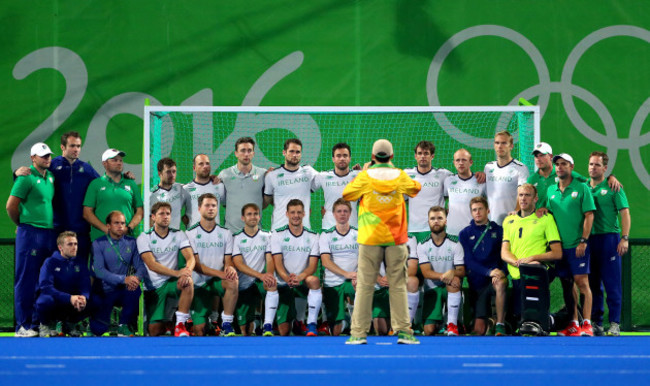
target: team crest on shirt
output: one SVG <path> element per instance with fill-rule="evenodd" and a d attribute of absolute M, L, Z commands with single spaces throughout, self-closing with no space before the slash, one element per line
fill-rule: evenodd
<path fill-rule="evenodd" d="M 491 238 L 495 239 L 497 238 L 497 234 L 496 232 L 492 232 L 491 237 Z"/>
<path fill-rule="evenodd" d="M 127 253 L 131 253 L 132 251 L 130 247 L 127 247 L 126 251 Z"/>
<path fill-rule="evenodd" d="M 535 225 L 533 224 L 537 224 L 538 221 L 537 220 L 533 220 L 532 224 Z"/>
<path fill-rule="evenodd" d="M 578 192 L 572 192 L 571 195 L 572 198 L 574 199 L 578 197 Z"/>
<path fill-rule="evenodd" d="M 36 249 L 32 249 L 31 254 L 32 256 L 36 256 L 37 255 L 37 251 Z"/>
<path fill-rule="evenodd" d="M 61 170 L 62 168 L 61 164 L 60 166 L 57 167 L 56 170 Z"/>
<path fill-rule="evenodd" d="M 337 237 L 333 237 L 332 240 L 334 242 L 335 242 L 339 239 Z"/>
<path fill-rule="evenodd" d="M 131 191 L 131 187 L 127 185 L 128 186 L 126 186 L 123 188 L 127 191 Z"/>
<path fill-rule="evenodd" d="M 451 182 L 452 185 L 456 185 L 458 182 L 459 181 L 455 181 L 455 180 Z"/>
<path fill-rule="evenodd" d="M 415 174 L 409 174 L 409 176 L 412 180 L 413 179 L 415 178 Z"/>
<path fill-rule="evenodd" d="M 40 184 L 41 182 L 41 180 L 37 180 L 37 184 Z"/>
<path fill-rule="evenodd" d="M 607 194 L 607 190 L 605 189 L 601 189 L 600 194 L 602 196 L 606 195 Z"/>
<path fill-rule="evenodd" d="M 202 238 L 201 237 L 201 234 L 197 234 L 196 237 L 198 239 Z"/>
<path fill-rule="evenodd" d="M 276 176 L 279 178 L 283 177 L 284 175 L 284 173 L 280 173 Z"/>
<path fill-rule="evenodd" d="M 167 194 L 163 192 L 163 194 L 162 192 L 160 196 L 162 200 L 163 199 L 165 198 L 165 194 Z"/>
<path fill-rule="evenodd" d="M 551 199 L 555 199 L 555 195 L 553 195 L 552 194 Z"/>
<path fill-rule="evenodd" d="M 190 190 L 188 191 L 193 192 L 197 190 L 197 188 L 196 187 L 192 187 L 188 189 Z"/>
<path fill-rule="evenodd" d="M 257 181 L 259 178 L 260 177 L 256 174 L 252 176 L 252 180 L 255 181 Z"/>
<path fill-rule="evenodd" d="M 60 267 L 56 267 L 55 270 L 55 272 L 60 272 L 61 268 L 60 270 Z"/>
<path fill-rule="evenodd" d="M 289 236 L 288 238 L 287 236 L 284 240 L 285 242 L 289 242 L 290 240 Z"/>
<path fill-rule="evenodd" d="M 82 167 L 80 167 L 78 171 L 80 172 L 78 173 L 83 173 L 84 172 L 84 168 Z"/>
<path fill-rule="evenodd" d="M 559 177 L 555 177 L 555 183 L 558 183 L 559 181 Z"/>
<path fill-rule="evenodd" d="M 77 265 L 75 265 L 74 268 L 75 272 L 79 273 L 80 271 L 80 267 Z"/>
<path fill-rule="evenodd" d="M 247 242 L 247 239 L 242 239 L 241 242 L 243 244 Z"/>
<path fill-rule="evenodd" d="M 509 221 L 508 224 L 510 224 L 514 223 L 514 219 L 513 219 Z"/>
<path fill-rule="evenodd" d="M 333 176 L 329 175 L 325 178 L 328 179 L 333 179 Z"/>
<path fill-rule="evenodd" d="M 48 179 L 50 183 L 53 183 L 53 178 L 52 177 L 48 177 L 50 178 Z"/>
<path fill-rule="evenodd" d="M 475 236 L 473 235 L 469 237 L 470 240 L 474 240 L 475 238 Z"/>
<path fill-rule="evenodd" d="M 152 244 L 156 244 L 157 242 L 158 241 L 154 239 L 153 241 L 152 239 Z"/>

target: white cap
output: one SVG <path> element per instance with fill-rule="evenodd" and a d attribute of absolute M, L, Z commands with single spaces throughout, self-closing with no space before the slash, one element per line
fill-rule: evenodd
<path fill-rule="evenodd" d="M 119 150 L 112 148 L 105 151 L 102 156 L 102 162 L 104 162 L 117 156 L 119 156 L 123 157 L 127 154 Z"/>
<path fill-rule="evenodd" d="M 544 154 L 552 154 L 552 150 L 551 146 L 547 143 L 543 142 L 539 142 L 535 147 L 532 153 L 534 155 L 539 152 L 539 153 Z"/>
<path fill-rule="evenodd" d="M 564 153 L 561 153 L 561 154 L 554 156 L 552 162 L 555 163 L 558 159 L 562 159 L 568 162 L 572 165 L 574 165 L 574 161 L 572 157 L 568 154 Z"/>
<path fill-rule="evenodd" d="M 53 153 L 47 144 L 41 142 L 34 144 L 31 148 L 30 156 L 31 155 L 32 156 L 36 155 L 42 157 L 46 156 L 47 155 L 53 154 Z"/>
<path fill-rule="evenodd" d="M 373 145 L 372 150 L 372 154 L 380 158 L 387 158 L 393 155 L 393 148 L 391 142 L 385 139 L 378 139 Z"/>

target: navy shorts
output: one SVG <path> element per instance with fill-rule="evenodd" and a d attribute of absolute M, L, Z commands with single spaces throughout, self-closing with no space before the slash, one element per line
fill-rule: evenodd
<path fill-rule="evenodd" d="M 584 256 L 580 257 L 576 257 L 576 248 L 562 249 L 563 252 L 562 259 L 556 263 L 556 267 L 557 273 L 560 278 L 570 278 L 576 275 L 590 274 L 590 249 L 587 245 Z"/>

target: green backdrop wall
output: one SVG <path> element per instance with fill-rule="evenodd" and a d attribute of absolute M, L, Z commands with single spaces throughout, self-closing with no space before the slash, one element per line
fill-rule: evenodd
<path fill-rule="evenodd" d="M 99 156 L 109 146 L 127 151 L 127 167 L 140 175 L 142 159 L 142 107 L 145 96 L 154 104 L 267 105 L 512 105 L 521 96 L 542 106 L 542 140 L 551 143 L 556 153 L 569 152 L 576 158 L 576 169 L 585 175 L 589 152 L 602 149 L 610 153 L 610 167 L 624 184 L 632 206 L 633 237 L 650 237 L 648 191 L 650 187 L 650 135 L 646 118 L 650 108 L 650 20 L 645 2 L 624 0 L 595 2 L 578 0 L 572 2 L 511 0 L 489 1 L 375 0 L 247 1 L 84 1 L 31 1 L 2 3 L 0 82 L 3 92 L 0 96 L 0 167 L 7 181 L 0 188 L 0 196 L 7 197 L 11 187 L 11 169 L 28 162 L 28 148 L 39 140 L 56 147 L 61 133 L 75 129 L 86 136 L 82 157 L 100 169 Z M 6 216 L 0 216 L 0 237 L 13 237 L 15 229 Z"/>

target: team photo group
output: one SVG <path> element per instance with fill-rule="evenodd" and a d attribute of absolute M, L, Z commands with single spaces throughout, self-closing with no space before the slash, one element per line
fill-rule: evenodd
<path fill-rule="evenodd" d="M 320 172 L 301 162 L 303 143 L 295 138 L 284 141 L 282 166 L 267 169 L 255 166 L 255 139 L 242 136 L 235 144 L 236 164 L 215 172 L 206 153 L 193 156 L 193 181 L 177 183 L 177 163 L 168 157 L 157 162 L 158 184 L 148 194 L 148 212 L 133 174 L 124 170 L 125 152 L 109 148 L 101 156 L 103 172 L 81 160 L 82 138 L 74 131 L 62 135 L 59 157 L 43 142 L 31 147 L 31 165 L 18 168 L 5 209 L 16 226 L 14 301 L 17 337 L 137 335 L 139 315 L 144 321 L 145 336 L 350 335 L 345 344 L 366 344 L 368 335 L 395 335 L 401 344 L 419 344 L 418 335 L 536 335 L 583 336 L 620 335 L 622 256 L 628 252 L 631 217 L 624 189 L 609 171 L 607 153 L 593 151 L 587 165 L 577 165 L 589 175 L 577 174 L 571 154 L 554 154 L 551 145 L 541 141 L 532 148 L 536 171 L 513 158 L 514 138 L 507 130 L 494 135 L 494 162 L 473 166 L 472 154 L 464 148 L 453 152 L 453 171 L 435 167 L 435 145 L 428 140 L 413 141 L 414 167 L 401 170 L 393 164 L 393 144 L 382 138 L 373 143 L 371 154 L 353 154 L 369 163 L 352 165 L 353 148 L 341 142 L 331 148 L 332 169 Z M 550 283 L 557 280 L 561 285 L 561 310 L 550 310 Z M 271 229 L 262 229 L 262 211 L 272 204 Z M 312 231 L 311 213 L 321 213 L 320 233 Z M 322 191 L 324 205 L 312 205 L 312 193 Z M 151 226 L 138 234 L 145 214 Z"/>

